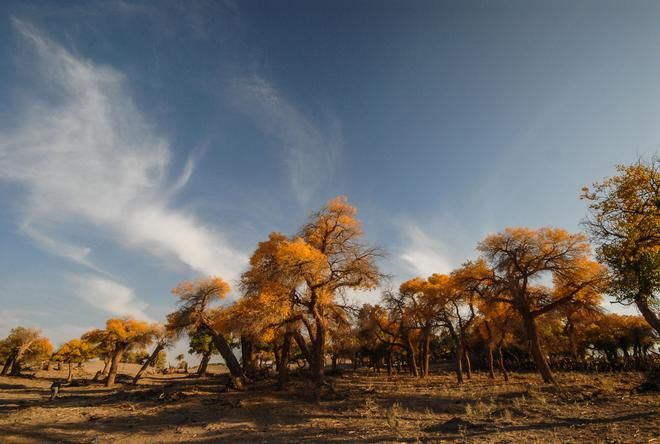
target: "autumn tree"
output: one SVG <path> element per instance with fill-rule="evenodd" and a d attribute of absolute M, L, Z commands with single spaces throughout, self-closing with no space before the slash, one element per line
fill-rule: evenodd
<path fill-rule="evenodd" d="M 419 347 L 418 341 L 420 334 L 419 317 L 415 314 L 414 290 L 409 288 L 402 292 L 401 285 L 397 294 L 390 289 L 383 293 L 383 303 L 388 311 L 387 320 L 381 316 L 372 318 L 378 328 L 374 331 L 378 334 L 379 329 L 391 341 L 391 345 L 398 345 L 405 350 L 409 372 L 414 376 L 420 376 L 420 372 L 417 360 Z"/>
<path fill-rule="evenodd" d="M 311 344 L 309 355 L 312 376 L 319 387 L 323 384 L 326 349 L 329 324 L 337 309 L 341 309 L 339 297 L 346 289 L 370 289 L 376 286 L 380 278 L 375 262 L 381 251 L 362 242 L 363 233 L 360 223 L 356 217 L 357 209 L 349 204 L 344 197 L 337 197 L 309 218 L 309 222 L 304 225 L 296 237 L 288 238 L 278 234 L 272 234 L 268 242 L 261 244 L 251 261 L 251 268 L 243 277 L 243 287 L 248 294 L 259 295 L 265 294 L 282 304 L 267 305 L 280 323 L 300 322 L 304 325 Z M 301 338 L 294 330 L 288 337 Z M 288 325 L 285 331 L 296 329 Z"/>
<path fill-rule="evenodd" d="M 512 327 L 515 320 L 516 312 L 510 304 L 481 299 L 477 302 L 479 310 L 483 316 L 479 324 L 479 333 L 485 341 L 488 349 L 488 360 L 489 376 L 494 379 L 494 351 L 497 350 L 497 361 L 499 369 L 502 374 L 505 381 L 508 381 L 508 373 L 504 363 L 503 354 L 503 346 L 512 340 Z"/>
<path fill-rule="evenodd" d="M 394 350 L 406 350 L 412 345 L 412 341 L 404 345 L 400 319 L 395 318 L 397 313 L 393 314 L 384 307 L 377 305 L 364 304 L 358 311 L 356 331 L 359 347 L 359 352 L 360 356 L 367 355 L 371 358 L 372 365 L 376 365 L 384 350 L 386 353 L 386 361 L 388 374 L 392 375 L 392 364 Z M 390 296 L 390 292 L 386 292 L 384 298 Z M 409 354 L 406 358 L 410 358 Z"/>
<path fill-rule="evenodd" d="M 5 349 L 6 353 L 5 361 L 2 370 L 0 374 L 4 376 L 8 374 L 15 376 L 21 375 L 20 374 L 23 363 L 44 358 L 52 354 L 52 346 L 49 340 L 41 335 L 40 330 L 22 327 L 14 327 L 6 338 L 1 341 L 0 348 Z"/>
<path fill-rule="evenodd" d="M 103 330 L 94 330 L 83 335 L 83 339 L 92 343 L 98 347 L 108 347 L 110 355 L 110 366 L 105 385 L 109 387 L 114 385 L 119 365 L 124 354 L 132 350 L 143 348 L 151 342 L 154 334 L 151 325 L 147 322 L 129 318 L 123 319 L 114 318 L 106 321 L 106 328 Z"/>
<path fill-rule="evenodd" d="M 533 357 L 545 383 L 555 382 L 540 342 L 536 318 L 557 309 L 564 304 L 602 290 L 606 282 L 605 269 L 589 258 L 590 248 L 583 234 L 571 234 L 562 229 L 544 228 L 533 230 L 526 228 L 507 228 L 501 233 L 490 235 L 478 245 L 488 266 L 488 271 L 474 274 L 475 290 L 490 301 L 507 303 L 516 309 L 522 320 Z M 549 287 L 543 285 L 543 279 L 552 278 L 554 285 Z"/>
<path fill-rule="evenodd" d="M 93 344 L 81 339 L 72 339 L 61 346 L 57 352 L 53 355 L 53 360 L 68 364 L 68 371 L 67 382 L 72 381 L 72 363 L 82 363 L 93 357 L 94 348 Z"/>
<path fill-rule="evenodd" d="M 448 331 L 454 345 L 456 353 L 456 363 L 455 367 L 458 383 L 463 382 L 463 360 L 466 364 L 468 377 L 471 377 L 471 365 L 467 348 L 467 335 L 476 317 L 475 307 L 477 294 L 470 288 L 460 285 L 459 275 L 463 270 L 456 270 L 449 275 L 435 274 L 421 282 L 421 290 L 425 295 L 428 307 L 426 316 L 431 316 L 437 326 L 443 327 Z M 424 365 L 428 367 L 428 362 Z"/>
<path fill-rule="evenodd" d="M 218 353 L 213 341 L 213 337 L 210 331 L 204 327 L 200 327 L 195 333 L 190 336 L 188 353 L 191 354 L 201 355 L 201 360 L 197 371 L 197 375 L 202 376 L 206 375 L 208 365 L 213 354 Z"/>
<path fill-rule="evenodd" d="M 656 332 L 660 334 L 660 302 L 658 298 L 658 290 L 660 286 L 660 158 L 654 156 L 649 162 L 641 160 L 632 165 L 617 165 L 618 175 L 603 180 L 583 189 L 582 198 L 589 202 L 590 215 L 584 222 L 596 247 L 598 258 L 609 267 L 613 275 L 612 284 L 610 289 L 620 302 L 635 304 L 643 316 Z"/>
<path fill-rule="evenodd" d="M 194 281 L 183 281 L 171 292 L 179 298 L 177 310 L 168 315 L 168 325 L 177 332 L 188 331 L 195 331 L 203 326 L 212 335 L 214 344 L 221 355 L 232 376 L 237 380 L 237 384 L 242 385 L 245 380 L 245 374 L 223 332 L 217 329 L 216 325 L 220 326 L 226 316 L 226 308 L 210 308 L 211 303 L 223 300 L 230 291 L 230 286 L 222 279 L 218 277 L 211 277 Z"/>
<path fill-rule="evenodd" d="M 151 326 L 152 337 L 155 342 L 155 346 L 151 354 L 147 358 L 140 369 L 133 378 L 133 384 L 137 384 L 142 375 L 150 365 L 153 367 L 161 351 L 173 345 L 173 344 L 176 339 L 176 333 L 172 329 L 168 329 L 166 325 L 156 323 Z"/>
<path fill-rule="evenodd" d="M 106 329 L 93 329 L 81 335 L 81 340 L 89 343 L 93 345 L 91 352 L 92 357 L 96 357 L 104 361 L 104 367 L 96 373 L 92 381 L 97 381 L 103 376 L 107 376 L 110 368 L 114 348 L 113 337 Z"/>
<path fill-rule="evenodd" d="M 287 241 L 287 237 L 274 231 L 269 236 L 268 240 L 260 242 L 250 258 L 250 265 L 241 277 L 240 287 L 242 296 L 231 308 L 234 326 L 241 338 L 244 366 L 248 371 L 254 366 L 252 356 L 255 342 L 267 342 L 272 344 L 275 354 L 280 387 L 288 380 L 288 363 L 293 341 L 297 344 L 306 360 L 311 364 L 311 358 L 306 341 L 301 333 L 302 324 L 308 321 L 304 308 L 300 305 L 295 281 L 290 279 L 283 265 L 278 259 L 278 252 Z"/>

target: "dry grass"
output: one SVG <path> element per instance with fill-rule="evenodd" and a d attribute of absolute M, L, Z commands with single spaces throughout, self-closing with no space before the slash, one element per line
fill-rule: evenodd
<path fill-rule="evenodd" d="M 295 379 L 285 391 L 276 391 L 273 381 L 262 381 L 250 386 L 246 392 L 226 391 L 223 377 L 187 378 L 183 375 L 149 376 L 137 387 L 124 386 L 108 389 L 98 385 L 65 388 L 61 399 L 48 403 L 50 380 L 61 375 L 39 373 L 37 378 L 0 378 L 0 442 L 6 442 L 219 442 L 357 442 L 602 442 L 607 443 L 660 442 L 660 398 L 657 393 L 637 394 L 633 390 L 644 377 L 635 373 L 599 375 L 559 374 L 561 393 L 551 386 L 541 385 L 534 374 L 513 374 L 509 384 L 478 374 L 461 386 L 455 384 L 452 374 L 446 373 L 419 380 L 407 376 L 387 377 L 358 372 L 331 379 L 336 391 L 317 404 L 307 382 Z"/>

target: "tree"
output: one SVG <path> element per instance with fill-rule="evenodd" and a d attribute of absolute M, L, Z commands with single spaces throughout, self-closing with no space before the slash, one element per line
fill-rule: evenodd
<path fill-rule="evenodd" d="M 426 290 L 435 308 L 435 316 L 439 323 L 447 329 L 454 343 L 456 352 L 456 369 L 457 379 L 459 383 L 463 382 L 462 371 L 462 362 L 465 361 L 467 368 L 467 377 L 471 377 L 471 365 L 467 349 L 467 332 L 476 318 L 475 305 L 476 294 L 471 288 L 460 285 L 461 277 L 465 270 L 459 269 L 448 275 L 433 274 L 428 280 Z"/>
<path fill-rule="evenodd" d="M 186 360 L 185 359 L 185 355 L 183 354 L 178 354 L 175 359 L 178 363 L 178 367 L 179 369 L 183 369 L 186 374 L 188 371 L 188 364 Z"/>
<path fill-rule="evenodd" d="M 198 376 L 204 376 L 206 373 L 208 365 L 213 354 L 218 352 L 214 345 L 212 334 L 205 328 L 201 327 L 190 337 L 188 354 L 197 354 L 202 356 L 197 372 Z"/>
<path fill-rule="evenodd" d="M 295 238 L 287 238 L 277 233 L 272 234 L 267 242 L 261 244 L 251 259 L 251 268 L 242 276 L 242 288 L 247 296 L 263 299 L 259 306 L 270 311 L 269 319 L 272 325 L 283 327 L 285 350 L 288 339 L 296 339 L 304 354 L 309 356 L 312 376 L 319 388 L 324 382 L 325 358 L 329 324 L 344 307 L 339 302 L 340 295 L 347 289 L 372 289 L 381 279 L 374 261 L 381 254 L 379 249 L 361 243 L 363 234 L 360 222 L 356 218 L 356 208 L 348 204 L 344 197 L 337 197 L 312 216 Z M 306 348 L 296 327 L 296 323 L 302 323 L 305 327 L 312 346 L 308 353 L 303 352 Z"/>
<path fill-rule="evenodd" d="M 253 366 L 251 351 L 255 342 L 270 342 L 275 352 L 280 388 L 288 381 L 288 366 L 291 344 L 294 340 L 307 362 L 311 364 L 312 359 L 305 339 L 300 332 L 302 324 L 308 325 L 308 315 L 300 303 L 295 281 L 290 279 L 282 263 L 278 262 L 278 251 L 287 241 L 287 237 L 274 231 L 266 241 L 260 242 L 250 259 L 250 266 L 242 275 L 240 285 L 242 296 L 231 308 L 234 328 L 240 335 L 243 348 L 242 355 L 246 372 Z"/>
<path fill-rule="evenodd" d="M 295 288 L 297 301 L 305 308 L 307 315 L 311 317 L 314 326 L 306 324 L 312 346 L 311 355 L 312 359 L 311 368 L 312 375 L 318 387 L 324 383 L 324 369 L 329 319 L 338 308 L 338 299 L 339 293 L 348 289 L 374 289 L 381 279 L 374 260 L 382 254 L 379 249 L 360 242 L 363 235 L 361 224 L 356 217 L 357 209 L 349 204 L 345 197 L 337 197 L 312 216 L 296 238 L 283 242 L 276 252 L 276 257 L 290 284 L 288 288 Z"/>
<path fill-rule="evenodd" d="M 226 309 L 220 308 L 214 309 L 210 308 L 210 303 L 224 299 L 230 290 L 230 286 L 225 281 L 218 277 L 210 277 L 193 281 L 184 281 L 171 291 L 179 298 L 179 307 L 176 311 L 168 315 L 168 325 L 175 331 L 180 332 L 184 330 L 195 331 L 201 327 L 205 327 L 211 334 L 215 345 L 225 362 L 232 376 L 239 381 L 238 384 L 242 385 L 245 381 L 245 375 L 228 342 L 221 331 L 214 326 L 221 325 L 227 313 Z"/>
<path fill-rule="evenodd" d="M 94 330 L 82 336 L 84 339 L 93 343 L 96 347 L 107 348 L 110 354 L 110 367 L 108 375 L 106 379 L 105 385 L 109 387 L 114 384 L 119 364 L 124 353 L 136 349 L 144 348 L 152 341 L 153 333 L 152 327 L 149 323 L 129 318 L 123 319 L 114 318 L 107 321 L 105 330 Z"/>
<path fill-rule="evenodd" d="M 405 351 L 410 371 L 414 376 L 418 376 L 417 368 L 415 363 L 414 342 L 407 336 L 410 332 L 406 326 L 410 324 L 401 320 L 406 315 L 396 302 L 391 291 L 386 291 L 383 296 L 384 303 L 393 303 L 389 311 L 379 305 L 373 306 L 369 304 L 363 305 L 358 312 L 357 319 L 357 334 L 360 347 L 360 358 L 365 355 L 370 357 L 372 366 L 377 364 L 384 351 L 386 351 L 387 366 L 388 374 L 392 374 L 393 354 L 396 349 L 401 349 Z M 354 361 L 354 367 L 358 363 Z"/>
<path fill-rule="evenodd" d="M 12 329 L 7 337 L 2 342 L 2 348 L 7 350 L 4 365 L 0 374 L 3 375 L 11 374 L 13 376 L 19 376 L 21 372 L 21 368 L 24 362 L 35 360 L 52 354 L 52 346 L 49 340 L 41 335 L 40 331 L 33 329 L 18 326 Z"/>
<path fill-rule="evenodd" d="M 104 366 L 101 370 L 97 372 L 92 381 L 96 381 L 102 376 L 106 376 L 109 371 L 114 347 L 112 335 L 107 330 L 101 329 L 94 329 L 85 333 L 81 336 L 81 340 L 85 341 L 93 345 L 92 353 L 92 357 L 97 357 L 103 360 Z"/>
<path fill-rule="evenodd" d="M 660 158 L 654 156 L 648 163 L 641 160 L 632 165 L 617 165 L 618 175 L 610 177 L 583 189 L 582 199 L 589 201 L 589 216 L 584 222 L 595 245 L 599 260 L 608 266 L 613 276 L 610 290 L 620 302 L 629 304 L 634 303 L 649 324 L 660 334 L 660 302 L 658 298 L 658 290 L 660 286 Z"/>
<path fill-rule="evenodd" d="M 160 354 L 164 349 L 172 345 L 176 338 L 176 333 L 172 330 L 161 324 L 154 324 L 151 328 L 153 338 L 156 342 L 155 347 L 151 354 L 147 358 L 140 369 L 133 378 L 133 385 L 137 384 L 142 375 L 147 368 L 154 365 Z"/>
<path fill-rule="evenodd" d="M 85 340 L 77 339 L 72 339 L 60 347 L 53 357 L 54 360 L 68 364 L 68 371 L 67 382 L 72 381 L 72 364 L 85 362 L 93 356 L 94 346 Z"/>
<path fill-rule="evenodd" d="M 488 358 L 489 374 L 491 378 L 494 378 L 494 360 L 493 351 L 497 348 L 497 358 L 498 366 L 503 376 L 505 381 L 508 381 L 508 373 L 505 367 L 504 363 L 502 350 L 504 345 L 512 340 L 512 326 L 515 321 L 515 311 L 510 304 L 499 302 L 488 301 L 480 299 L 478 303 L 479 310 L 483 315 L 479 328 L 480 335 L 485 339 L 488 349 Z"/>
<path fill-rule="evenodd" d="M 544 228 L 533 230 L 526 228 L 507 228 L 503 232 L 489 236 L 477 246 L 486 261 L 482 263 L 470 264 L 474 269 L 462 279 L 467 282 L 487 301 L 508 303 L 515 308 L 521 317 L 534 360 L 545 383 L 555 382 L 540 343 L 536 318 L 557 309 L 562 305 L 603 290 L 607 280 L 605 268 L 589 259 L 590 248 L 583 234 L 571 234 L 562 229 Z M 553 287 L 547 287 L 541 284 L 542 279 L 552 277 Z"/>

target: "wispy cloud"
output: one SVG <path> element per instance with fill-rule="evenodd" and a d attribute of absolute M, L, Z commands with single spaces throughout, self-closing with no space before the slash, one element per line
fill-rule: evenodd
<path fill-rule="evenodd" d="M 93 263 L 90 257 L 93 249 L 86 247 L 81 247 L 55 238 L 34 227 L 29 219 L 20 226 L 20 232 L 31 239 L 36 245 L 54 255 L 70 260 L 107 276 L 114 278 L 112 274 L 102 269 Z"/>
<path fill-rule="evenodd" d="M 112 67 L 101 66 L 77 56 L 45 36 L 28 23 L 14 19 L 15 30 L 32 45 L 34 56 L 34 71 L 43 76 L 38 85 L 49 85 L 43 96 L 32 97 L 15 131 L 0 135 L 0 178 L 22 184 L 27 192 L 23 207 L 26 219 L 38 225 L 40 221 L 67 226 L 78 223 L 88 223 L 104 230 L 120 243 L 145 250 L 157 256 L 174 257 L 196 271 L 207 274 L 219 274 L 231 279 L 237 277 L 247 257 L 231 246 L 221 232 L 203 224 L 194 216 L 170 207 L 170 196 L 188 182 L 193 170 L 192 161 L 185 165 L 179 180 L 172 184 L 167 183 L 171 155 L 168 142 L 157 134 L 156 130 L 136 107 L 126 89 L 124 76 Z M 59 250 L 58 254 L 90 267 L 89 249 L 60 244 L 43 234 L 29 230 L 25 233 L 50 251 Z"/>
<path fill-rule="evenodd" d="M 401 232 L 400 246 L 396 251 L 394 266 L 399 268 L 396 273 L 399 277 L 399 271 L 410 273 L 417 276 L 427 277 L 434 273 L 448 273 L 476 255 L 475 246 L 475 235 L 466 231 L 462 225 L 449 212 L 424 218 L 424 224 L 407 218 L 396 220 L 395 225 Z"/>
<path fill-rule="evenodd" d="M 286 157 L 286 165 L 292 189 L 301 204 L 306 205 L 317 191 L 331 180 L 341 151 L 342 143 L 341 127 L 338 120 L 330 114 L 323 127 L 305 115 L 264 78 L 256 76 L 235 81 L 231 85 L 231 93 L 239 109 L 244 113 L 252 117 L 263 132 L 276 139 L 284 146 Z"/>
<path fill-rule="evenodd" d="M 108 279 L 93 275 L 76 275 L 72 274 L 67 276 L 69 282 L 75 295 L 82 300 L 97 308 L 105 311 L 113 315 L 122 316 L 128 316 L 144 320 L 153 321 L 144 311 L 149 305 L 137 299 L 133 290 L 113 280 Z"/>
<path fill-rule="evenodd" d="M 452 268 L 452 261 L 447 254 L 447 247 L 440 241 L 433 238 L 417 225 L 413 222 L 402 223 L 405 245 L 402 249 L 399 257 L 409 272 L 422 277 L 427 277 L 434 273 L 449 273 Z"/>

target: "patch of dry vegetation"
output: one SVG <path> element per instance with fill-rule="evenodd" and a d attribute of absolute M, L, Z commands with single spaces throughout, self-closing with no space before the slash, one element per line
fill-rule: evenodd
<path fill-rule="evenodd" d="M 242 392 L 227 390 L 227 376 L 198 378 L 181 375 L 147 376 L 139 386 L 118 386 L 113 389 L 94 384 L 65 388 L 60 399 L 49 403 L 51 380 L 59 375 L 40 373 L 37 378 L 0 378 L 0 432 L 4 442 L 163 442 L 351 442 L 360 441 L 383 442 L 652 442 L 660 436 L 660 399 L 656 393 L 638 393 L 634 390 L 644 379 L 642 374 L 630 373 L 590 375 L 574 373 L 558 374 L 561 389 L 540 384 L 535 374 L 512 374 L 510 383 L 497 382 L 477 373 L 465 384 L 457 385 L 450 372 L 421 379 L 404 376 L 391 377 L 358 372 L 331 379 L 335 393 L 329 392 L 318 404 L 309 381 L 293 378 L 285 390 L 278 390 L 274 380 L 258 381 Z"/>

